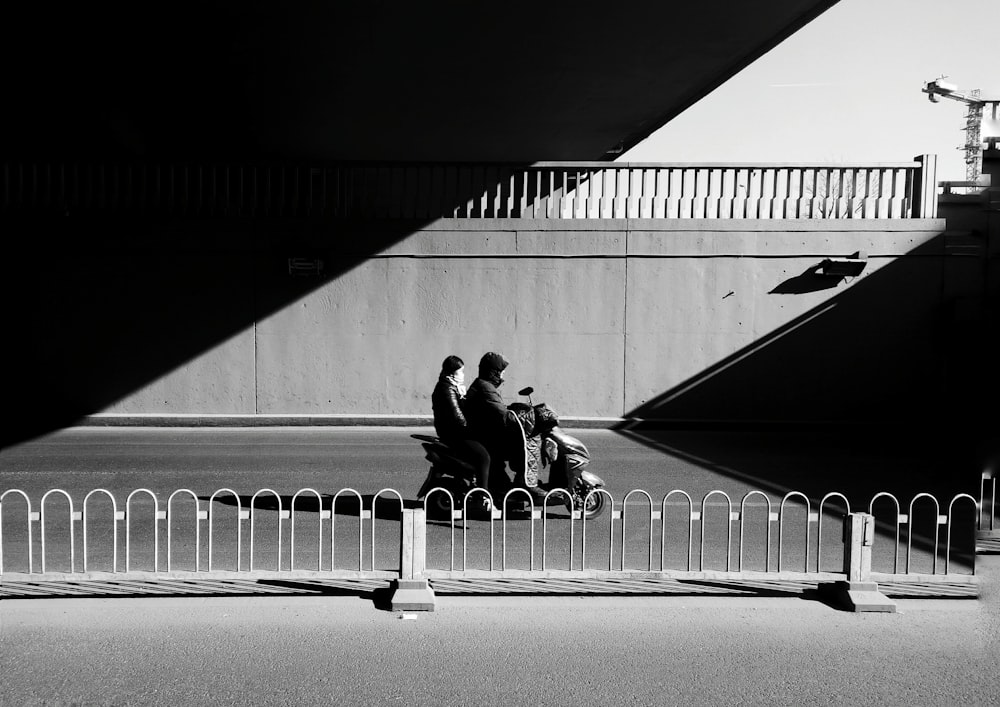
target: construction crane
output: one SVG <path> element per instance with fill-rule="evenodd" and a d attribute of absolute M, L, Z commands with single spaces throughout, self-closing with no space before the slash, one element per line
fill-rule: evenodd
<path fill-rule="evenodd" d="M 966 137 L 964 146 L 958 149 L 964 149 L 966 168 L 966 181 L 972 183 L 977 182 L 982 172 L 982 142 L 981 129 L 983 121 L 984 107 L 987 103 L 996 103 L 982 99 L 980 89 L 975 89 L 967 92 L 959 92 L 957 86 L 945 81 L 943 76 L 926 83 L 922 91 L 928 95 L 930 102 L 938 103 L 942 97 L 961 102 L 967 105 L 965 132 Z"/>

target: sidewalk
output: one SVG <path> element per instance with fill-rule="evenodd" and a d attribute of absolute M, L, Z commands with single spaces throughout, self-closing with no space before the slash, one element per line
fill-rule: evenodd
<path fill-rule="evenodd" d="M 998 556 L 987 556 L 984 560 L 983 598 L 976 600 L 899 600 L 899 613 L 858 615 L 839 612 L 819 602 L 795 598 L 677 597 L 528 597 L 442 596 L 434 614 L 404 615 L 372 610 L 356 597 L 306 597 L 12 600 L 2 602 L 0 705 L 289 704 L 396 704 L 559 705 L 574 704 L 993 705 L 1000 694 Z"/>

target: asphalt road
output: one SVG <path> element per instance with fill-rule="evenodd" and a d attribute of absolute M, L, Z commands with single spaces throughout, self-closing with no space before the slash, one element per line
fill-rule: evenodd
<path fill-rule="evenodd" d="M 408 435 L 426 428 L 275 428 L 213 429 L 79 428 L 62 431 L 0 451 L 0 491 L 19 488 L 29 495 L 36 511 L 42 495 L 53 488 L 67 491 L 79 512 L 85 496 L 96 487 L 111 491 L 122 511 L 129 493 L 146 488 L 156 496 L 162 510 L 175 489 L 189 489 L 205 503 L 219 489 L 233 489 L 246 509 L 255 493 L 267 488 L 279 496 L 286 511 L 295 492 L 311 487 L 327 498 L 342 488 L 357 489 L 370 509 L 372 495 L 383 489 L 397 489 L 404 498 L 412 500 L 428 469 L 418 442 Z M 916 493 L 931 491 L 946 505 L 955 492 L 979 493 L 973 484 L 941 469 L 940 461 L 907 444 L 871 448 L 823 439 L 807 440 L 793 431 L 780 436 L 729 432 L 696 432 L 626 435 L 606 430 L 574 430 L 591 451 L 594 470 L 603 477 L 618 504 L 631 489 L 648 490 L 657 509 L 665 493 L 680 488 L 693 498 L 695 511 L 710 490 L 728 493 L 736 511 L 744 495 L 755 490 L 766 492 L 776 512 L 784 494 L 795 489 L 810 497 L 814 513 L 821 498 L 831 490 L 846 494 L 854 509 L 864 509 L 877 491 L 892 491 L 900 500 L 902 514 Z M 627 511 L 626 566 L 644 570 L 649 559 L 649 505 L 644 496 L 632 495 Z M 152 500 L 145 492 L 135 495 L 129 526 L 133 570 L 152 568 Z M 727 527 L 724 497 L 714 494 L 705 513 L 705 568 L 726 568 L 726 533 L 738 534 L 738 523 Z M 88 503 L 91 569 L 111 568 L 111 546 L 99 538 L 110 533 L 111 501 L 97 494 Z M 314 497 L 307 493 L 296 502 L 297 568 L 309 569 L 316 556 L 318 510 Z M 47 501 L 48 568 L 62 568 L 69 563 L 67 517 L 66 500 L 56 494 Z M 235 565 L 235 497 L 225 493 L 216 498 L 216 570 Z M 804 567 L 806 514 L 797 497 L 791 498 L 784 527 L 783 570 Z M 376 508 L 376 567 L 392 568 L 398 508 L 386 493 Z M 761 569 L 765 560 L 765 509 L 761 495 L 748 498 L 746 568 Z M 510 524 L 505 553 L 501 523 L 494 527 L 494 563 L 528 566 L 528 523 Z M 176 501 L 177 525 L 172 527 L 176 570 L 193 563 L 193 520 L 193 503 L 183 494 Z M 913 515 L 929 531 L 914 533 L 914 571 L 930 571 L 934 529 L 943 543 L 944 529 L 934 526 L 935 510 L 925 497 Z M 673 495 L 668 510 L 668 566 L 684 570 L 687 557 L 683 496 Z M 357 506 L 338 504 L 338 567 L 350 568 L 358 563 Z M 23 502 L 9 494 L 4 501 L 5 564 L 11 569 L 17 555 L 16 536 L 23 533 Z M 272 567 L 277 513 L 255 517 L 256 567 Z M 447 568 L 451 560 L 449 526 L 432 523 L 428 543 L 429 566 Z M 832 524 L 843 508 L 835 498 L 827 508 L 823 569 L 838 569 L 839 529 Z M 489 531 L 485 523 L 471 522 L 468 566 L 489 567 Z M 607 566 L 608 524 L 588 524 L 588 566 Z M 555 567 L 568 561 L 569 522 L 553 519 L 546 538 Z M 876 569 L 890 569 L 895 528 L 883 522 L 876 550 Z M 962 533 L 951 561 L 967 567 L 969 544 Z M 273 494 L 259 494 L 255 508 L 277 510 Z M 770 569 L 775 567 L 779 529 L 772 523 Z M 700 523 L 694 523 L 692 560 L 698 567 Z M 896 514 L 884 499 L 877 510 L 881 521 Z M 660 553 L 659 529 L 654 527 L 654 568 Z M 907 539 L 904 531 L 896 561 L 904 563 Z M 815 564 L 816 523 L 812 523 L 810 555 Z M 458 523 L 456 555 L 461 558 L 464 535 Z M 362 562 L 369 563 L 369 535 L 362 544 Z M 730 562 L 737 563 L 736 537 L 730 539 Z M 289 523 L 285 521 L 282 536 L 287 556 Z M 75 540 L 79 557 L 82 543 L 78 527 Z M 541 538 L 536 536 L 535 557 L 540 557 Z M 242 563 L 250 561 L 244 546 Z"/>

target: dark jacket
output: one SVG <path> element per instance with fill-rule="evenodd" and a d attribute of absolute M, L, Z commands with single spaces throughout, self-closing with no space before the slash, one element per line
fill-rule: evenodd
<path fill-rule="evenodd" d="M 496 386 L 491 382 L 478 377 L 469 388 L 466 398 L 465 411 L 471 436 L 481 442 L 489 449 L 494 449 L 503 445 L 505 438 L 506 423 L 508 411 Z"/>
<path fill-rule="evenodd" d="M 464 400 L 458 388 L 447 377 L 441 376 L 432 394 L 432 406 L 434 418 L 434 424 L 438 437 L 445 441 L 468 437 L 467 420 L 463 411 Z"/>

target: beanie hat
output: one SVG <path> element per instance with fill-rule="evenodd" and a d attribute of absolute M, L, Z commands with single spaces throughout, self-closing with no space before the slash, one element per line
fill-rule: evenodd
<path fill-rule="evenodd" d="M 479 363 L 479 377 L 492 382 L 496 385 L 499 384 L 499 373 L 507 367 L 509 363 L 501 354 L 493 352 L 487 352 L 481 359 Z"/>

